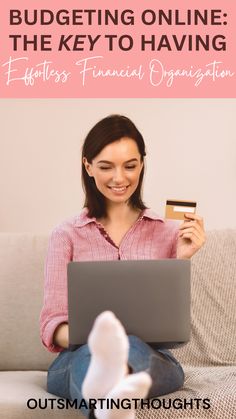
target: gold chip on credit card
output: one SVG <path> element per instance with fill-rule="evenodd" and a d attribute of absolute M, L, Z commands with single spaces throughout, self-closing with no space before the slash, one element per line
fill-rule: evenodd
<path fill-rule="evenodd" d="M 187 213 L 195 213 L 196 209 L 197 203 L 192 201 L 184 201 L 172 200 L 168 200 L 167 199 L 166 204 L 165 218 L 172 219 L 181 220 L 185 220 L 184 214 Z"/>

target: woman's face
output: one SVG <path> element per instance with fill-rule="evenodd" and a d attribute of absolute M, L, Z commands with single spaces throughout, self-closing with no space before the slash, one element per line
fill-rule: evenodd
<path fill-rule="evenodd" d="M 89 176 L 94 177 L 95 182 L 98 189 L 104 196 L 108 202 L 117 203 L 127 202 L 138 186 L 141 169 L 142 171 L 143 163 L 136 142 L 130 138 L 124 137 L 104 147 L 98 155 L 91 162 L 90 164 L 84 156 L 83 162 Z"/>

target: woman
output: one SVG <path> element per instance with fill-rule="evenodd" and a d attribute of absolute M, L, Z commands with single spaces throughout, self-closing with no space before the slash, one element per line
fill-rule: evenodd
<path fill-rule="evenodd" d="M 63 223 L 54 230 L 50 239 L 45 272 L 45 289 L 44 304 L 41 314 L 41 336 L 44 344 L 51 352 L 61 352 L 49 369 L 48 378 L 48 391 L 61 397 L 80 400 L 94 398 L 134 398 L 155 397 L 175 391 L 183 385 L 184 376 L 182 368 L 168 350 L 154 350 L 135 336 L 126 336 L 122 326 L 111 312 L 102 313 L 96 320 L 87 344 L 72 352 L 68 351 L 67 274 L 67 263 L 72 260 L 80 261 L 130 259 L 189 258 L 203 245 L 205 238 L 202 218 L 195 214 L 185 214 L 186 220 L 179 227 L 172 221 L 162 219 L 144 205 L 141 197 L 141 193 L 144 170 L 145 144 L 142 136 L 133 123 L 126 117 L 119 115 L 112 115 L 98 122 L 88 134 L 84 142 L 82 153 L 82 177 L 85 194 L 85 207 L 81 214 Z M 120 419 L 134 418 L 134 410 L 99 409 L 99 403 L 93 411 L 83 409 L 84 413 L 93 417 L 114 419 L 117 414 Z"/>

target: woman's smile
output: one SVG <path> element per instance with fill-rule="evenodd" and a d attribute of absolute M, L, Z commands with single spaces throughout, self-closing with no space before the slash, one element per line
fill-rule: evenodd
<path fill-rule="evenodd" d="M 129 186 L 129 185 L 125 186 L 108 186 L 109 189 L 116 194 L 122 194 L 126 192 Z"/>

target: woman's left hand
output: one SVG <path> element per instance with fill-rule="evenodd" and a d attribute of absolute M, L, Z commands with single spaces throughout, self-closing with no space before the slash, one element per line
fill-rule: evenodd
<path fill-rule="evenodd" d="M 205 242 L 205 234 L 204 227 L 203 218 L 196 214 L 186 213 L 185 216 L 186 220 L 180 225 L 179 230 L 179 237 L 177 243 L 177 259 L 189 259 L 202 247 Z"/>

